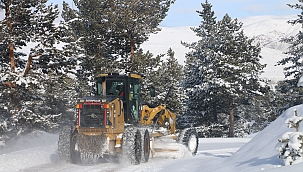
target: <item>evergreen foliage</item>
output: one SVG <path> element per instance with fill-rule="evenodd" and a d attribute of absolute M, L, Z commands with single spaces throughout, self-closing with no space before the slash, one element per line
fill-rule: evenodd
<path fill-rule="evenodd" d="M 62 16 L 64 20 L 63 25 L 66 25 L 66 29 L 70 30 L 72 34 L 84 51 L 85 56 L 82 60 L 82 70 L 86 70 L 89 66 L 92 74 L 97 68 L 101 73 L 130 70 L 136 66 L 133 65 L 135 52 L 144 41 L 146 41 L 150 33 L 154 33 L 160 30 L 158 27 L 159 23 L 163 20 L 171 4 L 174 3 L 174 0 L 156 0 L 152 1 L 132 0 L 121 1 L 111 0 L 73 0 L 77 8 L 76 10 L 71 9 L 66 3 L 63 3 L 63 9 Z"/>
<path fill-rule="evenodd" d="M 297 80 L 295 79 L 286 79 L 288 80 L 279 81 L 276 86 L 275 88 L 276 92 L 273 104 L 276 108 L 277 106 L 277 113 L 280 114 L 287 109 L 293 106 L 295 106 L 301 104 L 302 104 L 303 98 L 303 88 L 301 87 L 297 87 Z"/>
<path fill-rule="evenodd" d="M 251 134 L 256 133 L 262 130 L 266 127 L 273 121 L 277 118 L 278 114 L 282 114 L 277 112 L 277 107 L 275 103 L 275 93 L 271 90 L 267 91 L 269 92 L 264 93 L 264 95 L 258 95 L 254 96 L 252 95 L 249 100 L 242 100 L 237 107 L 235 113 L 235 136 L 242 137 Z"/>
<path fill-rule="evenodd" d="M 294 115 L 293 117 L 286 120 L 285 123 L 287 123 L 289 128 L 293 128 L 296 130 L 293 132 L 287 132 L 281 136 L 283 137 L 277 141 L 279 141 L 279 142 L 277 146 L 277 150 L 280 152 L 279 159 L 280 157 L 283 161 L 285 165 L 290 165 L 300 163 L 303 161 L 303 134 L 302 132 L 298 132 L 298 129 L 300 124 L 303 119 L 303 117 L 299 117 L 297 113 L 296 108 L 294 111 Z"/>
<path fill-rule="evenodd" d="M 156 104 L 166 103 L 167 107 L 169 108 L 174 112 L 178 114 L 180 114 L 183 109 L 182 102 L 183 98 L 184 100 L 185 98 L 183 95 L 183 90 L 180 84 L 183 79 L 183 66 L 180 65 L 177 60 L 174 56 L 174 51 L 170 48 L 167 52 L 167 58 L 166 60 L 162 62 L 155 74 L 155 77 L 151 78 L 154 86 L 156 87 L 156 91 L 157 97 Z M 164 102 L 166 96 L 168 96 L 166 102 Z"/>
<path fill-rule="evenodd" d="M 62 92 L 66 92 L 67 88 L 62 79 L 67 79 L 73 67 L 71 65 L 76 61 L 71 57 L 64 56 L 64 52 L 55 46 L 60 40 L 58 28 L 54 24 L 54 20 L 58 17 L 59 11 L 57 5 L 52 5 L 46 6 L 47 0 L 32 0 L 18 1 L 14 0 L 10 1 L 1 0 L 0 7 L 5 13 L 5 17 L 0 24 L 1 29 L 0 34 L 1 39 L 0 43 L 1 47 L 0 62 L 0 77 L 1 81 L 0 104 L 0 110 L 2 114 L 0 118 L 0 135 L 7 139 L 17 135 L 17 133 L 27 132 L 36 129 L 50 130 L 58 125 L 57 120 L 61 114 L 66 112 L 68 106 L 65 106 L 66 101 L 71 99 L 62 99 Z M 29 53 L 21 49 L 25 47 L 30 48 Z"/>
<path fill-rule="evenodd" d="M 288 66 L 284 68 L 284 73 L 286 78 L 293 78 L 297 80 L 297 82 L 302 75 L 303 77 L 303 59 L 302 61 L 303 53 L 302 55 L 303 46 L 302 42 L 303 36 L 303 32 L 299 31 L 295 36 L 291 36 L 282 40 L 282 41 L 291 45 L 288 47 L 288 51 L 284 53 L 289 57 L 287 57 L 278 62 L 278 65 L 285 65 L 287 64 Z M 301 3 L 293 5 L 287 4 L 291 8 L 302 10 L 300 14 L 298 14 L 298 19 L 293 20 L 289 20 L 288 23 L 294 25 L 299 24 L 303 25 L 303 13 L 302 15 L 303 7 L 303 1 L 301 0 L 297 0 Z"/>
<path fill-rule="evenodd" d="M 277 63 L 279 65 L 285 65 L 284 70 L 285 80 L 278 83 L 276 87 L 277 93 L 277 97 L 276 101 L 280 104 L 279 111 L 283 111 L 289 107 L 296 105 L 301 104 L 303 99 L 302 93 L 302 89 L 298 83 L 303 75 L 303 56 L 302 52 L 303 48 L 302 39 L 303 41 L 303 34 L 301 30 L 294 36 L 290 36 L 281 40 L 283 42 L 289 44 L 288 50 L 284 53 L 288 56 Z M 290 7 L 301 11 L 301 13 L 297 15 L 298 19 L 290 20 L 287 22 L 292 25 L 303 24 L 303 13 L 302 15 L 303 7 L 303 0 L 298 0 L 299 3 L 294 5 L 286 4 Z"/>
<path fill-rule="evenodd" d="M 182 104 L 182 97 L 184 100 L 182 89 L 179 84 L 183 78 L 182 67 L 174 56 L 174 53 L 172 49 L 168 49 L 166 61 L 161 60 L 166 57 L 163 53 L 154 57 L 150 52 L 143 53 L 142 49 L 138 49 L 140 50 L 134 54 L 133 64 L 134 64 L 133 72 L 138 73 L 144 76 L 143 84 L 144 88 L 141 88 L 141 92 L 142 100 L 149 103 L 156 105 L 163 103 L 166 95 L 170 87 L 173 86 L 173 87 L 167 101 L 167 106 L 175 112 L 180 112 L 182 109 L 181 102 Z M 150 96 L 150 87 L 156 87 L 156 98 Z"/>
<path fill-rule="evenodd" d="M 234 137 L 234 119 L 236 108 L 241 104 L 243 100 L 249 100 L 252 95 L 262 95 L 269 90 L 265 83 L 259 79 L 260 74 L 265 66 L 260 64 L 260 47 L 253 45 L 252 40 L 245 36 L 241 29 L 242 25 L 237 19 L 232 19 L 226 14 L 221 21 L 215 21 L 214 13 L 211 9 L 212 6 L 206 1 L 202 6 L 203 10 L 199 14 L 202 19 L 200 26 L 192 29 L 201 39 L 197 42 L 191 44 L 183 43 L 183 45 L 193 50 L 187 54 L 185 79 L 182 84 L 187 91 L 188 98 L 186 115 L 196 118 L 202 124 L 210 124 L 218 122 L 218 113 L 228 114 L 230 118 L 229 136 Z"/>
<path fill-rule="evenodd" d="M 163 20 L 170 6 L 175 0 L 157 0 L 153 1 L 131 0 L 124 1 L 108 0 L 74 0 L 76 8 L 72 10 L 67 3 L 63 2 L 63 9 L 62 16 L 64 20 L 61 23 L 61 32 L 64 36 L 67 44 L 67 49 L 70 55 L 77 56 L 79 63 L 77 75 L 79 82 L 77 89 L 83 95 L 87 94 L 92 90 L 86 86 L 92 84 L 93 78 L 99 73 L 122 72 L 133 71 L 147 76 L 153 73 L 151 68 L 156 68 L 159 63 L 158 61 L 161 56 L 153 58 L 150 53 L 144 54 L 140 48 L 140 44 L 147 40 L 150 33 L 154 33 L 160 30 L 158 27 L 159 23 Z M 146 59 L 143 63 L 140 58 Z"/>
<path fill-rule="evenodd" d="M 155 78 L 159 77 L 156 73 L 159 66 L 161 62 L 161 58 L 165 57 L 164 56 L 163 54 L 158 55 L 155 57 L 153 57 L 153 54 L 148 51 L 149 52 L 144 53 L 142 49 L 140 49 L 134 54 L 133 63 L 134 65 L 133 72 L 137 73 L 143 76 L 144 78 L 142 85 L 145 86 L 141 88 L 141 97 L 143 101 L 151 103 L 155 103 L 150 95 L 150 87 L 154 86 L 154 82 Z"/>

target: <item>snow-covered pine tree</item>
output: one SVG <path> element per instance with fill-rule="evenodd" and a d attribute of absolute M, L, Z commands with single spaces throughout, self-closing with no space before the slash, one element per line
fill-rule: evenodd
<path fill-rule="evenodd" d="M 236 109 L 235 114 L 235 136 L 240 137 L 259 132 L 269 125 L 270 123 L 276 119 L 277 115 L 275 100 L 276 94 L 271 90 L 268 91 L 268 92 L 263 95 L 254 95 L 252 94 L 249 99 L 246 98 L 242 100 L 240 100 L 240 102 Z"/>
<path fill-rule="evenodd" d="M 284 70 L 285 80 L 279 82 L 276 89 L 279 97 L 280 99 L 275 100 L 281 103 L 279 108 L 282 110 L 295 105 L 301 104 L 303 100 L 303 87 L 297 87 L 297 84 L 300 78 L 302 78 L 303 74 L 303 33 L 301 29 L 295 36 L 290 36 L 281 40 L 283 42 L 289 44 L 288 50 L 284 53 L 288 56 L 277 63 L 279 65 L 285 65 Z M 299 3 L 293 5 L 287 4 L 290 8 L 300 10 L 300 14 L 296 15 L 299 17 L 296 19 L 287 21 L 289 24 L 294 25 L 300 24 L 303 29 L 303 0 L 298 0 Z"/>
<path fill-rule="evenodd" d="M 262 95 L 262 92 L 267 92 L 266 85 L 259 78 L 262 70 L 265 66 L 260 64 L 260 48 L 252 44 L 253 39 L 248 39 L 241 30 L 242 24 L 237 21 L 237 19 L 232 19 L 226 14 L 221 21 L 215 22 L 214 13 L 211 9 L 211 5 L 207 1 L 202 5 L 203 11 L 199 13 L 202 18 L 201 26 L 193 30 L 202 39 L 196 43 L 190 44 L 183 44 L 194 50 L 186 55 L 190 60 L 192 68 L 187 71 L 194 72 L 189 75 L 186 74 L 184 85 L 188 92 L 189 101 L 188 114 L 204 116 L 210 122 L 217 121 L 217 115 L 220 113 L 228 114 L 230 117 L 229 137 L 234 137 L 234 119 L 236 107 L 240 104 L 242 99 L 248 99 L 253 94 Z M 188 83 L 190 87 L 186 87 Z"/>
<path fill-rule="evenodd" d="M 36 0 L 16 1 L 12 1 L 1 1 L 1 7 L 5 12 L 5 17 L 1 22 L 0 27 L 2 28 L 0 32 L 1 42 L 1 52 L 0 75 L 1 83 L 3 83 L 0 96 L 1 101 L 0 108 L 6 115 L 1 117 L 0 121 L 3 134 L 8 138 L 16 135 L 17 132 L 28 131 L 37 128 L 49 129 L 56 126 L 56 119 L 60 113 L 49 110 L 53 108 L 51 101 L 61 100 L 53 89 L 49 92 L 55 99 L 45 99 L 49 95 L 45 93 L 46 85 L 50 84 L 48 75 L 53 74 L 58 76 L 67 75 L 70 69 L 68 64 L 74 60 L 65 57 L 61 50 L 57 49 L 55 45 L 60 38 L 58 35 L 57 28 L 54 24 L 54 20 L 58 17 L 59 11 L 57 6 L 50 5 L 46 6 L 47 0 Z M 52 84 L 56 85 L 56 88 L 64 90 L 65 86 L 57 83 L 54 79 Z M 22 53 L 17 53 L 25 47 L 29 48 L 30 52 L 23 51 Z M 29 56 L 26 58 L 20 58 L 20 54 Z"/>
<path fill-rule="evenodd" d="M 260 80 L 260 76 L 265 65 L 263 65 L 259 62 L 261 58 L 260 53 L 260 46 L 252 44 L 253 40 L 244 35 L 243 29 L 241 32 L 242 23 L 237 22 L 237 19 L 233 20 L 226 14 L 221 21 L 218 22 L 219 28 L 219 33 L 218 37 L 223 43 L 220 47 L 218 51 L 222 53 L 221 62 L 220 62 L 222 66 L 218 66 L 218 72 L 219 74 L 217 79 L 220 78 L 222 82 L 222 86 L 219 86 L 222 90 L 223 95 L 229 99 L 225 104 L 227 105 L 229 111 L 230 119 L 230 131 L 229 136 L 233 137 L 234 135 L 233 125 L 236 107 L 242 103 L 241 100 L 248 100 L 252 97 L 258 95 L 264 96 L 264 95 L 269 89 L 264 81 Z"/>
<path fill-rule="evenodd" d="M 109 2 L 105 1 L 95 0 L 75 0 L 75 8 L 70 8 L 69 4 L 63 2 L 63 6 L 62 17 L 64 21 L 61 21 L 61 25 L 62 33 L 65 37 L 65 42 L 69 45 L 66 49 L 73 55 L 77 56 L 80 63 L 80 71 L 83 78 L 87 78 L 91 77 L 95 75 L 97 71 L 104 72 L 117 72 L 117 64 L 115 61 L 123 50 L 119 49 L 114 45 L 119 44 L 119 40 L 114 36 L 115 29 L 110 26 L 109 19 L 109 14 L 111 9 L 108 5 Z"/>
<path fill-rule="evenodd" d="M 276 147 L 276 149 L 280 152 L 279 159 L 280 157 L 283 161 L 285 165 L 290 165 L 294 164 L 301 163 L 303 162 L 303 133 L 298 131 L 299 126 L 303 119 L 303 117 L 302 116 L 298 116 L 296 108 L 294 111 L 294 115 L 293 117 L 286 120 L 285 123 L 289 125 L 287 126 L 290 128 L 294 128 L 296 132 L 287 132 L 281 136 L 283 137 L 277 141 L 279 141 L 279 142 Z"/>
<path fill-rule="evenodd" d="M 303 61 L 302 59 L 303 55 L 303 50 L 302 52 L 303 46 L 302 42 L 303 36 L 303 32 L 299 31 L 295 36 L 291 36 L 282 40 L 282 41 L 291 45 L 288 47 L 288 51 L 284 53 L 289 57 L 287 57 L 278 62 L 278 65 L 283 65 L 288 64 L 288 66 L 284 68 L 285 77 L 288 78 L 293 78 L 298 81 L 301 76 L 302 78 L 303 74 L 303 69 L 302 71 L 303 65 Z M 302 15 L 303 7 L 303 0 L 298 0 L 300 3 L 294 5 L 286 4 L 291 8 L 301 10 L 301 13 L 297 15 L 299 19 L 289 20 L 288 23 L 292 25 L 301 24 L 303 29 L 303 13 Z"/>
<path fill-rule="evenodd" d="M 161 58 L 165 55 L 161 54 L 154 57 L 152 53 L 148 52 L 144 53 L 142 49 L 139 49 L 139 50 L 135 52 L 133 59 L 133 72 L 137 73 L 143 76 L 144 78 L 143 83 L 143 87 L 141 87 L 141 97 L 143 101 L 151 103 L 155 103 L 154 98 L 150 97 L 150 87 L 153 86 L 158 77 L 156 72 L 160 65 L 161 61 Z"/>
<path fill-rule="evenodd" d="M 277 110 L 277 114 L 280 114 L 287 109 L 293 106 L 295 106 L 301 104 L 302 104 L 303 98 L 303 87 L 297 87 L 297 80 L 293 79 L 287 79 L 285 80 L 279 81 L 275 87 L 275 89 L 274 106 L 275 106 Z"/>
<path fill-rule="evenodd" d="M 141 97 L 143 101 L 153 104 L 157 105 L 164 102 L 165 97 L 167 92 L 171 86 L 174 86 L 167 102 L 168 107 L 176 112 L 181 110 L 182 106 L 181 105 L 182 101 L 181 100 L 183 93 L 179 85 L 183 78 L 182 70 L 182 66 L 178 63 L 176 58 L 174 57 L 174 53 L 172 49 L 169 49 L 167 53 L 167 58 L 164 62 L 160 59 L 164 58 L 164 54 L 157 55 L 155 58 L 152 54 L 148 52 L 144 54 L 142 49 L 140 49 L 134 54 L 133 65 L 134 63 L 133 72 L 140 74 L 144 77 L 143 81 L 143 85 L 141 88 Z M 150 88 L 151 86 L 155 87 L 156 91 L 156 98 L 150 97 Z"/>
<path fill-rule="evenodd" d="M 74 0 L 76 9 L 72 9 L 65 3 L 63 4 L 64 8 L 63 14 L 64 22 L 68 29 L 72 29 L 75 38 L 84 50 L 84 56 L 81 60 L 82 67 L 82 71 L 91 69 L 92 73 L 97 69 L 101 72 L 121 72 L 127 70 L 131 70 L 134 54 L 142 43 L 147 40 L 149 34 L 159 31 L 158 25 L 164 18 L 170 6 L 175 0 L 158 0 L 154 1 L 140 0 L 127 0 L 123 1 L 109 0 Z"/>
<path fill-rule="evenodd" d="M 186 54 L 186 60 L 184 70 L 184 80 L 182 83 L 182 85 L 186 91 L 186 94 L 188 98 L 185 102 L 186 106 L 186 109 L 183 116 L 187 118 L 187 122 L 185 121 L 182 123 L 194 123 L 197 125 L 205 124 L 208 125 L 212 123 L 217 122 L 217 113 L 216 111 L 220 108 L 211 108 L 216 106 L 216 102 L 214 99 L 213 92 L 217 88 L 210 86 L 208 86 L 206 82 L 210 76 L 212 72 L 214 66 L 213 59 L 217 59 L 217 55 L 214 51 L 214 47 L 219 43 L 216 42 L 215 35 L 217 35 L 217 25 L 216 18 L 212 9 L 212 5 L 207 2 L 201 4 L 203 11 L 196 11 L 202 19 L 201 23 L 198 28 L 190 28 L 195 32 L 197 36 L 202 38 L 197 42 L 191 43 L 181 43 L 192 51 Z M 206 76 L 207 73 L 209 76 Z M 208 90 L 210 91 L 203 91 Z"/>
<path fill-rule="evenodd" d="M 155 74 L 155 77 L 151 78 L 153 82 L 156 89 L 157 100 L 156 104 L 159 104 L 164 103 L 165 98 L 169 90 L 170 88 L 171 90 L 166 103 L 167 107 L 178 114 L 180 114 L 183 109 L 182 102 L 183 98 L 184 100 L 184 95 L 182 87 L 180 85 L 183 79 L 183 66 L 179 64 L 176 58 L 175 59 L 174 51 L 170 48 L 167 52 L 167 57 L 165 61 L 162 61 L 161 65 L 158 68 Z"/>
<path fill-rule="evenodd" d="M 125 44 L 122 45 L 128 54 L 121 59 L 122 67 L 126 64 L 127 69 L 132 71 L 133 66 L 132 64 L 135 51 L 139 48 L 141 44 L 147 40 L 149 35 L 156 32 L 161 30 L 158 26 L 161 21 L 165 18 L 170 7 L 176 0 L 126 0 L 122 1 L 118 0 L 109 0 L 113 10 L 109 13 L 110 17 L 110 22 L 113 28 L 117 28 L 116 29 L 114 36 L 120 38 L 120 42 Z"/>

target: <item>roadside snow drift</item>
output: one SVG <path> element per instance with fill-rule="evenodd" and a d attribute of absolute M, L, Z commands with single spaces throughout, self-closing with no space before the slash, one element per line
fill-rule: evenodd
<path fill-rule="evenodd" d="M 287 110 L 279 117 L 266 128 L 260 132 L 234 154 L 234 155 L 227 159 L 225 163 L 219 168 L 215 171 L 238 171 L 252 171 L 267 170 L 271 169 L 274 171 L 289 171 L 296 172 L 303 171 L 303 163 L 289 166 L 285 166 L 281 159 L 278 158 L 279 153 L 276 149 L 276 145 L 278 144 L 278 139 L 281 139 L 283 134 L 287 132 L 293 132 L 296 130 L 293 128 L 288 128 L 288 125 L 285 123 L 287 119 L 293 117 L 294 113 L 294 109 L 297 109 L 298 115 L 299 117 L 303 117 L 303 105 L 298 105 Z M 300 123 L 301 127 L 299 131 L 303 132 L 303 123 Z M 280 166 L 282 168 L 276 168 Z"/>

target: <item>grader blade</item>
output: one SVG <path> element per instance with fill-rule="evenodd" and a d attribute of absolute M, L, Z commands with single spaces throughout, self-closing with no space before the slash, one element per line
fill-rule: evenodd
<path fill-rule="evenodd" d="M 155 138 L 151 147 L 152 157 L 159 157 L 172 158 L 176 158 L 176 159 L 184 157 L 187 151 L 186 147 L 185 146 L 181 144 L 176 142 L 176 140 L 175 140 L 170 137 L 164 137 L 162 138 Z"/>

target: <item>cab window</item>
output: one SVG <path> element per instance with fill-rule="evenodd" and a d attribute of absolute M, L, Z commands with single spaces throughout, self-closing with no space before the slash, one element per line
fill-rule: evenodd
<path fill-rule="evenodd" d="M 125 84 L 123 80 L 107 80 L 106 83 L 106 95 L 114 95 L 123 96 L 124 94 L 125 89 L 124 86 Z"/>
<path fill-rule="evenodd" d="M 140 86 L 138 80 L 131 80 L 129 87 L 130 87 L 129 90 L 129 100 L 130 104 L 131 114 L 134 116 L 135 120 L 139 120 L 139 100 Z"/>

